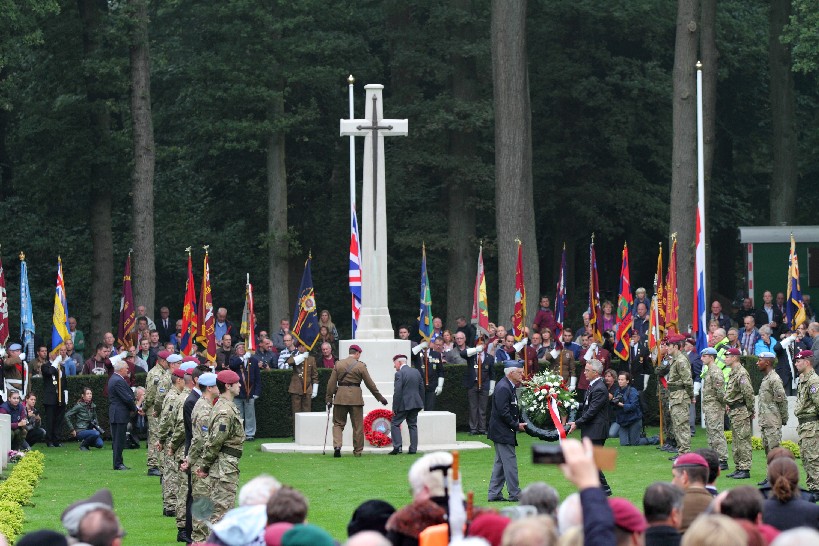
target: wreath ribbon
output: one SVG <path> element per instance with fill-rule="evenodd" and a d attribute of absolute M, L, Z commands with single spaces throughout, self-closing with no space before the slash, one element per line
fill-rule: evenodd
<path fill-rule="evenodd" d="M 548 407 L 555 429 L 559 435 L 559 441 L 566 439 L 566 432 L 561 422 L 557 402 L 557 393 L 553 392 L 549 394 L 549 400 Z"/>

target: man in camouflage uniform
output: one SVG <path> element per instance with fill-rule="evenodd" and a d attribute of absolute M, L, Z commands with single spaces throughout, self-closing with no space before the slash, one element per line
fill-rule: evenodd
<path fill-rule="evenodd" d="M 191 416 L 191 442 L 187 453 L 179 469 L 186 472 L 201 466 L 200 460 L 209 430 L 209 426 L 214 400 L 218 397 L 219 393 L 216 383 L 218 377 L 213 373 L 205 373 L 199 377 L 199 387 L 201 391 L 201 396 L 194 406 Z M 195 473 L 191 471 L 192 492 L 191 496 L 194 502 L 198 499 L 209 498 L 210 494 L 210 477 L 201 478 Z M 209 530 L 205 521 L 192 518 L 192 525 L 190 538 L 194 542 L 205 542 L 209 533 Z"/>
<path fill-rule="evenodd" d="M 780 446 L 782 431 L 782 427 L 788 422 L 788 400 L 780 377 L 775 371 L 776 354 L 770 352 L 763 352 L 758 355 L 757 366 L 764 376 L 759 389 L 758 398 L 758 415 L 763 445 L 766 455 L 772 449 Z M 767 485 L 767 478 L 757 485 Z"/>
<path fill-rule="evenodd" d="M 361 386 L 362 380 L 372 395 L 384 405 L 389 402 L 381 395 L 369 374 L 365 363 L 358 360 L 362 350 L 359 345 L 350 345 L 348 357 L 337 362 L 332 372 L 327 386 L 326 399 L 328 410 L 335 404 L 333 408 L 333 435 L 334 457 L 341 457 L 342 437 L 348 415 L 352 423 L 354 456 L 358 457 L 362 455 L 364 443 L 363 418 L 363 409 L 364 403 Z"/>
<path fill-rule="evenodd" d="M 723 373 L 715 361 L 718 354 L 716 349 L 708 347 L 699 354 L 703 362 L 702 381 L 702 408 L 705 419 L 705 424 L 709 447 L 718 453 L 721 470 L 728 470 L 728 456 L 727 443 L 724 432 L 725 410 L 725 382 Z"/>
<path fill-rule="evenodd" d="M 670 370 L 670 355 L 667 354 L 667 346 L 662 343 L 658 349 L 656 372 L 662 412 L 662 430 L 664 437 L 664 444 L 656 448 L 673 454 L 678 452 L 676 439 L 674 435 L 674 430 L 673 423 L 670 412 L 670 393 L 667 387 L 663 385 L 662 378 L 666 378 Z"/>
<path fill-rule="evenodd" d="M 813 494 L 815 498 L 819 495 L 819 377 L 814 370 L 814 353 L 810 350 L 801 350 L 796 356 L 795 364 L 800 376 L 798 385 L 797 398 L 794 413 L 798 420 L 799 447 L 806 476 L 805 482 L 808 490 Z"/>
<path fill-rule="evenodd" d="M 750 378 L 740 360 L 741 351 L 736 348 L 730 348 L 725 351 L 725 360 L 727 365 L 731 367 L 726 391 L 725 400 L 733 431 L 732 444 L 735 467 L 735 472 L 726 477 L 737 479 L 749 479 L 752 460 L 752 420 L 754 416 L 754 393 Z"/>
<path fill-rule="evenodd" d="M 667 377 L 669 397 L 669 412 L 671 416 L 673 430 L 677 445 L 679 455 L 690 452 L 690 443 L 691 437 L 689 421 L 689 406 L 693 399 L 693 384 L 690 363 L 688 359 L 681 350 L 686 337 L 682 335 L 676 334 L 668 337 L 665 343 L 671 360 Z"/>
<path fill-rule="evenodd" d="M 155 446 L 158 452 L 162 453 L 162 480 L 164 515 L 170 517 L 175 517 L 176 511 L 178 485 L 178 472 L 174 458 L 164 452 L 168 446 L 177 412 L 184 401 L 182 394 L 184 387 L 184 372 L 178 368 L 172 371 L 172 386 L 164 398 L 158 433 L 158 438 Z"/>
<path fill-rule="evenodd" d="M 210 490 L 209 494 L 215 506 L 210 520 L 213 524 L 222 518 L 225 513 L 234 508 L 239 480 L 239 463 L 245 438 L 244 425 L 240 416 L 239 410 L 233 402 L 234 398 L 240 394 L 240 377 L 233 370 L 222 370 L 217 375 L 217 385 L 219 392 L 219 398 L 212 409 L 207 435 L 198 465 L 194 468 L 199 479 L 209 479 Z"/>
<path fill-rule="evenodd" d="M 190 430 L 190 413 L 200 393 L 198 386 L 198 379 L 201 373 L 191 361 L 185 361 L 179 368 L 184 371 L 185 385 L 178 401 L 173 421 L 170 441 L 168 442 L 167 455 L 172 459 L 178 487 L 177 491 L 176 520 L 178 532 L 177 537 L 178 542 L 189 542 L 188 507 L 188 473 L 181 468 L 190 439 L 188 435 Z M 187 424 L 186 421 L 186 404 L 187 406 Z"/>
<path fill-rule="evenodd" d="M 147 463 L 149 476 L 161 476 L 159 456 L 155 449 L 158 434 L 158 417 L 161 410 L 161 402 L 159 406 L 159 412 L 155 409 L 157 405 L 157 399 L 160 394 L 164 398 L 170 383 L 170 374 L 167 359 L 171 354 L 167 351 L 160 351 L 157 356 L 156 364 L 148 373 L 146 379 L 146 392 L 144 405 L 148 426 L 148 440 Z"/>

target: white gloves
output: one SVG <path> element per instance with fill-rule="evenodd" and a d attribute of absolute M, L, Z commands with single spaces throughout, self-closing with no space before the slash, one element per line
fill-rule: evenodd
<path fill-rule="evenodd" d="M 489 390 L 488 394 L 490 395 L 488 396 L 492 396 L 494 392 L 496 382 L 493 380 L 491 380 L 490 383 Z"/>
<path fill-rule="evenodd" d="M 246 353 L 241 357 L 244 364 L 248 364 L 247 363 L 250 357 L 250 354 L 246 352 Z"/>
<path fill-rule="evenodd" d="M 596 344 L 592 344 L 586 352 L 584 356 L 584 358 L 587 362 L 593 358 L 595 358 L 594 357 L 596 353 Z"/>
<path fill-rule="evenodd" d="M 573 392 L 576 390 L 577 381 L 577 377 L 571 377 L 570 381 L 570 385 L 569 389 L 572 393 Z"/>
<path fill-rule="evenodd" d="M 123 351 L 122 353 L 110 357 L 110 361 L 112 366 L 119 362 L 123 361 L 127 356 L 127 352 Z"/>
<path fill-rule="evenodd" d="M 312 392 L 311 399 L 316 398 L 318 391 L 318 384 L 316 383 L 315 382 L 312 386 Z"/>
<path fill-rule="evenodd" d="M 650 375 L 646 374 L 642 374 L 644 384 L 643 388 L 643 392 L 647 390 L 649 381 Z"/>
<path fill-rule="evenodd" d="M 467 357 L 470 357 L 476 355 L 479 351 L 480 353 L 479 348 L 482 350 L 482 346 L 478 346 L 478 347 L 469 348 L 468 347 L 466 351 Z"/>
<path fill-rule="evenodd" d="M 58 355 L 51 363 L 53 367 L 58 368 L 61 363 L 63 360 L 63 359 L 62 355 Z"/>
<path fill-rule="evenodd" d="M 293 357 L 294 361 L 295 364 L 298 365 L 302 363 L 306 360 L 309 355 L 307 352 L 303 352 L 305 353 L 300 353 Z"/>
<path fill-rule="evenodd" d="M 520 352 L 528 343 L 528 338 L 523 338 L 521 341 L 517 342 L 513 345 L 515 350 L 515 352 Z"/>
<path fill-rule="evenodd" d="M 597 342 L 593 342 L 590 346 L 590 349 L 593 349 L 595 352 L 596 353 L 599 346 Z"/>
<path fill-rule="evenodd" d="M 550 355 L 551 355 L 553 359 L 557 359 L 560 353 L 561 352 L 556 349 L 552 349 L 554 350 L 550 351 Z"/>
<path fill-rule="evenodd" d="M 701 389 L 702 386 L 701 382 L 695 382 L 693 386 L 694 396 L 699 396 Z"/>
<path fill-rule="evenodd" d="M 7 355 L 5 347 L 1 346 L 0 347 L 0 358 L 5 358 Z"/>
<path fill-rule="evenodd" d="M 796 339 L 796 335 L 791 335 L 782 341 L 781 344 L 785 349 L 789 349 L 790 347 Z"/>
<path fill-rule="evenodd" d="M 444 378 L 440 377 L 438 379 L 438 385 L 435 390 L 435 395 L 437 396 L 441 394 L 443 389 L 444 383 Z"/>
<path fill-rule="evenodd" d="M 423 342 L 417 345 L 411 349 L 412 353 L 412 354 L 417 356 L 420 352 L 427 348 L 429 345 L 427 341 L 423 341 Z"/>

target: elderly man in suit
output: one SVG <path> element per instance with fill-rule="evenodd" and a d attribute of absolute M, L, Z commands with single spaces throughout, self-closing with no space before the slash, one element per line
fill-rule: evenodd
<path fill-rule="evenodd" d="M 523 378 L 523 363 L 518 361 L 505 361 L 504 366 L 504 377 L 496 385 L 492 402 L 492 412 L 490 416 L 488 431 L 488 438 L 494 442 L 495 456 L 493 468 L 488 490 L 488 500 L 492 502 L 505 500 L 502 495 L 502 490 L 505 482 L 510 501 L 517 502 L 520 492 L 516 454 L 515 449 L 517 445 L 516 432 L 524 430 L 524 425 L 521 421 L 519 408 L 517 403 L 516 390 Z"/>
<path fill-rule="evenodd" d="M 609 405 L 608 390 L 601 376 L 603 371 L 603 364 L 599 360 L 591 359 L 585 364 L 584 371 L 585 376 L 589 383 L 589 387 L 586 392 L 583 403 L 580 408 L 580 415 L 575 422 L 568 423 L 570 427 L 568 432 L 571 433 L 579 427 L 583 438 L 588 437 L 594 445 L 603 446 L 608 435 L 609 421 Z M 600 472 L 600 483 L 606 495 L 611 496 L 612 492 L 601 470 Z"/>
<path fill-rule="evenodd" d="M 400 426 L 406 420 L 409 431 L 410 443 L 408 454 L 415 454 L 417 450 L 418 437 L 417 428 L 417 415 L 424 406 L 424 382 L 419 371 L 408 365 L 408 357 L 404 355 L 397 355 L 393 357 L 394 366 L 396 370 L 393 399 L 393 417 L 391 423 L 391 437 L 395 448 L 388 454 L 393 455 L 402 453 L 402 440 Z"/>
<path fill-rule="evenodd" d="M 125 443 L 127 426 L 132 412 L 142 412 L 136 407 L 134 393 L 128 383 L 129 369 L 127 361 L 121 360 L 114 364 L 114 372 L 111 376 L 108 383 L 109 411 L 109 420 L 111 429 L 113 448 L 113 470 L 128 470 L 131 469 L 123 464 L 122 453 Z"/>

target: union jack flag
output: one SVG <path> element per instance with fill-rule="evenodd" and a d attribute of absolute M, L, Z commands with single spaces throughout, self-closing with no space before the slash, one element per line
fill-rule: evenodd
<path fill-rule="evenodd" d="M 352 323 L 352 338 L 355 339 L 358 321 L 360 317 L 361 303 L 361 268 L 359 238 L 359 233 L 355 208 L 353 206 L 351 217 L 351 230 L 349 260 L 349 288 L 351 295 Z"/>

